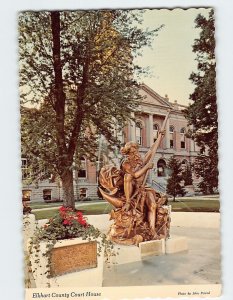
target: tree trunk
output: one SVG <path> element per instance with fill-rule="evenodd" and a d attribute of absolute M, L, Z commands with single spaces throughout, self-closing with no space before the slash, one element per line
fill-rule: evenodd
<path fill-rule="evenodd" d="M 63 205 L 66 207 L 70 207 L 74 209 L 75 207 L 74 191 L 73 180 L 73 172 L 72 170 L 68 170 L 64 172 L 63 173 L 61 177 L 63 192 Z"/>

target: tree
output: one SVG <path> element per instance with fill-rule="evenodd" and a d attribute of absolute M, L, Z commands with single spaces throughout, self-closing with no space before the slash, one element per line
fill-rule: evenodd
<path fill-rule="evenodd" d="M 218 186 L 217 177 L 215 173 L 211 171 L 212 167 L 211 166 L 212 160 L 211 156 L 202 154 L 199 154 L 195 160 L 194 169 L 195 173 L 199 176 L 198 177 L 202 179 L 198 185 L 201 191 L 205 194 L 210 194 L 214 193 L 214 188 Z"/>
<path fill-rule="evenodd" d="M 136 108 L 140 100 L 137 83 L 134 75 L 137 70 L 139 75 L 142 70 L 133 63 L 134 56 L 138 55 L 142 46 L 149 45 L 152 38 L 159 29 L 149 32 L 144 32 L 136 26 L 140 19 L 139 15 L 130 11 L 67 11 L 62 12 L 54 11 L 50 12 L 24 12 L 19 15 L 19 49 L 20 71 L 21 125 L 22 155 L 26 156 L 29 162 L 32 180 L 41 180 L 51 175 L 58 176 L 61 180 L 64 193 L 64 206 L 74 207 L 73 168 L 79 166 L 83 156 L 91 160 L 96 160 L 97 138 L 101 135 L 105 136 L 110 148 L 118 142 L 113 132 L 116 127 L 120 130 L 129 118 L 131 111 Z"/>
<path fill-rule="evenodd" d="M 183 187 L 181 185 L 181 181 L 183 180 L 182 171 L 182 163 L 179 161 L 173 156 L 169 159 L 167 166 L 169 170 L 169 176 L 167 182 L 167 186 L 166 191 L 168 194 L 173 196 L 173 201 L 175 201 L 176 196 L 179 195 L 185 195 L 185 191 Z"/>
<path fill-rule="evenodd" d="M 215 69 L 216 65 L 215 60 L 215 41 L 214 34 L 215 30 L 214 23 L 214 13 L 212 8 L 207 18 L 199 14 L 195 20 L 196 24 L 196 28 L 200 28 L 200 37 L 196 39 L 193 46 L 193 50 L 197 55 L 196 59 L 198 63 L 198 71 L 191 74 L 190 79 L 195 86 L 195 90 L 190 96 L 190 98 L 193 102 L 185 112 L 187 118 L 189 123 L 194 128 L 189 132 L 189 136 L 192 137 L 200 148 L 200 152 L 198 157 L 194 163 L 194 169 L 196 174 L 201 180 L 199 186 L 203 192 L 207 186 L 212 190 L 218 187 L 218 121 L 217 114 L 216 91 L 216 73 Z"/>
<path fill-rule="evenodd" d="M 192 173 L 191 167 L 190 164 L 187 164 L 185 167 L 185 168 L 182 173 L 183 181 L 184 179 L 184 183 L 185 187 L 187 185 L 191 185 L 193 184 Z"/>

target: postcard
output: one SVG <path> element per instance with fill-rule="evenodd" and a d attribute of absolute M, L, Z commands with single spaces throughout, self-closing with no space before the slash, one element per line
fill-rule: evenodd
<path fill-rule="evenodd" d="M 20 11 L 18 18 L 19 82 L 21 125 L 21 150 L 22 198 L 25 275 L 25 299 L 95 299 L 174 298 L 217 297 L 221 295 L 221 273 L 220 200 L 218 185 L 218 118 L 216 92 L 215 27 L 214 8 L 203 7 L 184 9 L 161 9 L 30 11 Z"/>

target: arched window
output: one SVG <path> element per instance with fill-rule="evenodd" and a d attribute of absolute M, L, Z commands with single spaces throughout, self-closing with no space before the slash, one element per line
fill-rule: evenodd
<path fill-rule="evenodd" d="M 86 168 L 86 160 L 83 156 L 81 159 L 80 169 L 79 167 L 78 174 L 78 178 L 86 178 L 87 173 Z"/>
<path fill-rule="evenodd" d="M 160 177 L 165 177 L 166 175 L 165 168 L 166 170 L 166 163 L 163 159 L 159 159 L 157 163 L 157 176 Z"/>
<path fill-rule="evenodd" d="M 157 140 L 159 132 L 159 128 L 158 124 L 153 124 L 153 141 L 155 142 Z"/>
<path fill-rule="evenodd" d="M 185 128 L 181 128 L 180 133 L 180 138 L 181 144 L 180 145 L 181 149 L 185 149 L 186 148 L 185 139 L 185 132 L 186 132 Z"/>
<path fill-rule="evenodd" d="M 170 142 L 170 148 L 174 148 L 174 127 L 173 126 L 169 126 L 169 130 Z"/>
<path fill-rule="evenodd" d="M 142 145 L 142 126 L 141 122 L 136 122 L 136 142 L 140 145 Z"/>

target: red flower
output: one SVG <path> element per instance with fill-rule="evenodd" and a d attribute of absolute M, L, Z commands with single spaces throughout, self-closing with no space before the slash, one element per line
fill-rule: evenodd
<path fill-rule="evenodd" d="M 80 224 L 84 226 L 88 225 L 87 224 L 86 220 L 83 219 L 79 221 Z"/>
<path fill-rule="evenodd" d="M 59 209 L 59 211 L 66 211 L 66 208 L 63 206 L 62 205 Z"/>
<path fill-rule="evenodd" d="M 78 217 L 82 217 L 83 216 L 82 213 L 83 212 L 77 211 L 77 215 Z"/>
<path fill-rule="evenodd" d="M 69 220 L 65 219 L 63 222 L 63 225 L 71 225 L 71 222 Z"/>

